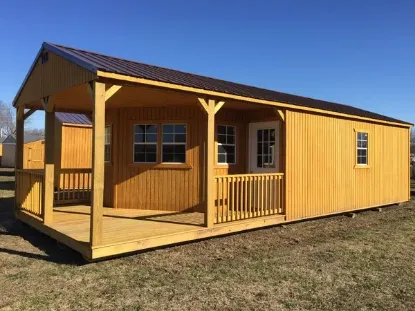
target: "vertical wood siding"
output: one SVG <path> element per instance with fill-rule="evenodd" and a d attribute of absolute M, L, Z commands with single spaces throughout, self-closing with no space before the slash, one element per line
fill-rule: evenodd
<path fill-rule="evenodd" d="M 114 188 L 114 208 L 149 209 L 175 211 L 194 210 L 203 211 L 205 194 L 204 156 L 206 139 L 206 114 L 197 106 L 192 107 L 171 107 L 129 108 L 111 109 L 107 111 L 107 121 L 113 125 L 113 145 L 112 164 L 113 170 L 107 169 L 105 185 L 109 185 L 112 176 Z M 190 168 L 159 168 L 154 164 L 134 164 L 132 159 L 133 149 L 133 124 L 152 122 L 159 124 L 173 122 L 182 122 L 187 124 L 187 157 Z M 237 163 L 233 165 L 215 165 L 215 175 L 242 174 L 247 172 L 248 150 L 248 137 L 249 121 L 260 121 L 267 116 L 265 121 L 276 120 L 276 115 L 269 115 L 269 111 L 244 111 L 222 108 L 215 117 L 215 124 L 232 125 L 236 126 L 237 134 Z"/>
<path fill-rule="evenodd" d="M 81 127 L 74 125 L 63 125 L 61 129 L 62 129 L 61 144 L 61 169 L 80 168 L 91 168 L 92 160 L 92 127 Z"/>
<path fill-rule="evenodd" d="M 23 104 L 38 100 L 44 97 L 52 95 L 54 93 L 91 81 L 95 79 L 95 74 L 86 70 L 79 66 L 66 60 L 63 58 L 51 52 L 48 52 L 48 61 L 42 65 L 40 57 L 37 61 L 31 74 L 28 78 L 24 87 L 17 101 L 17 105 Z"/>
<path fill-rule="evenodd" d="M 200 134 L 204 132 L 205 118 L 204 114 L 199 107 L 187 107 L 182 108 L 120 108 L 117 129 L 113 134 L 118 146 L 113 150 L 114 180 L 116 190 L 115 206 L 120 208 L 151 209 L 172 211 L 193 210 L 198 210 L 201 203 L 201 179 L 203 166 L 201 148 L 204 144 L 205 136 Z M 187 161 L 191 168 L 172 168 L 162 169 L 156 168 L 154 164 L 133 164 L 133 124 L 146 122 L 183 122 L 187 124 Z"/>
<path fill-rule="evenodd" d="M 23 168 L 26 169 L 43 169 L 44 167 L 44 140 L 38 140 L 40 141 L 36 141 L 24 144 L 23 149 Z"/>
<path fill-rule="evenodd" d="M 286 162 L 287 204 L 287 219 L 291 220 L 363 208 L 400 202 L 408 200 L 409 185 L 408 174 L 409 165 L 408 160 L 408 130 L 403 128 L 339 119 L 318 115 L 287 111 L 286 118 L 286 139 L 287 153 Z M 355 168 L 356 162 L 356 137 L 355 130 L 369 131 L 369 168 Z"/>

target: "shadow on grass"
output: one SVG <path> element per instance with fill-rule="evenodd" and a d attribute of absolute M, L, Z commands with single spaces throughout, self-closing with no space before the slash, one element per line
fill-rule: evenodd
<path fill-rule="evenodd" d="M 0 248 L 0 253 L 4 253 L 14 255 L 55 263 L 78 266 L 85 264 L 86 262 L 81 255 L 67 247 L 18 220 L 14 216 L 14 197 L 8 198 L 0 198 L 0 204 L 1 208 L 0 213 L 0 236 L 14 236 L 22 238 L 33 246 L 44 252 L 46 254 L 39 254 L 24 250 L 15 250 L 4 247 L 7 243 L 3 243 L 3 247 Z"/>

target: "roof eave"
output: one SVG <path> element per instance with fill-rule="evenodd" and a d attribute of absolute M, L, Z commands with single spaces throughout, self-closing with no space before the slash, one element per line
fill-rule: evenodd
<path fill-rule="evenodd" d="M 392 125 L 403 127 L 411 127 L 415 125 L 408 122 L 389 121 L 361 116 L 352 114 L 341 113 L 333 111 L 320 109 L 280 102 L 237 95 L 230 93 L 226 93 L 187 86 L 178 84 L 165 82 L 143 78 L 131 76 L 114 72 L 106 71 L 101 69 L 97 71 L 97 77 L 106 78 L 147 85 L 170 89 L 174 89 L 187 92 L 225 98 L 274 106 L 278 106 L 283 108 L 290 109 L 315 112 L 340 117 L 345 117 Z"/>

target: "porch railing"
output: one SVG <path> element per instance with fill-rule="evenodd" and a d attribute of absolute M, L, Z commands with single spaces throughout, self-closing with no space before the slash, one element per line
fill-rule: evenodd
<path fill-rule="evenodd" d="M 280 214 L 284 213 L 284 187 L 283 182 L 284 174 L 280 173 L 273 173 L 269 174 L 253 174 L 235 175 L 215 176 L 215 214 L 214 223 L 222 223 L 270 215 Z"/>
<path fill-rule="evenodd" d="M 44 174 L 43 170 L 25 170 L 17 169 L 15 173 L 16 175 L 16 194 L 15 192 L 16 202 L 17 206 L 21 209 L 31 213 L 37 216 L 42 216 L 43 194 Z"/>
<path fill-rule="evenodd" d="M 74 203 L 85 203 L 90 202 L 91 198 L 92 176 L 92 169 L 61 169 L 57 171 L 57 180 L 58 184 L 57 189 L 55 193 L 55 204 L 58 205 Z"/>

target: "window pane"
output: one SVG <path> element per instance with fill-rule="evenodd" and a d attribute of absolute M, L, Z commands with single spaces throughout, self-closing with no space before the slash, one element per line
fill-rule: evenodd
<path fill-rule="evenodd" d="M 145 154 L 143 153 L 135 153 L 134 156 L 134 162 L 145 162 Z"/>
<path fill-rule="evenodd" d="M 263 135 L 262 130 L 257 130 L 257 138 L 258 142 L 262 141 L 262 139 Z"/>
<path fill-rule="evenodd" d="M 145 151 L 145 145 L 141 144 L 135 144 L 134 147 L 134 153 L 144 153 Z"/>
<path fill-rule="evenodd" d="M 185 154 L 185 152 L 186 148 L 184 144 L 180 145 L 174 145 L 174 152 L 177 153 Z"/>
<path fill-rule="evenodd" d="M 174 145 L 163 145 L 163 153 L 168 153 L 173 154 L 174 152 Z"/>
<path fill-rule="evenodd" d="M 226 126 L 220 125 L 218 125 L 217 129 L 217 133 L 220 134 L 224 134 L 225 136 L 226 132 Z"/>
<path fill-rule="evenodd" d="M 181 163 L 185 163 L 185 154 L 175 154 L 174 157 L 173 162 Z"/>
<path fill-rule="evenodd" d="M 173 135 L 175 134 L 163 134 L 163 142 L 166 143 L 166 142 L 168 143 L 173 142 L 173 137 L 174 137 Z"/>
<path fill-rule="evenodd" d="M 146 133 L 150 133 L 157 134 L 157 125 L 147 125 L 146 128 Z"/>
<path fill-rule="evenodd" d="M 230 144 L 235 144 L 235 136 L 227 136 L 227 143 Z"/>
<path fill-rule="evenodd" d="M 226 153 L 231 154 L 229 153 L 234 154 L 235 154 L 235 146 L 231 145 L 228 145 L 224 146 L 224 147 L 226 151 Z"/>
<path fill-rule="evenodd" d="M 257 167 L 260 168 L 263 166 L 262 160 L 262 156 L 257 156 Z"/>
<path fill-rule="evenodd" d="M 146 142 L 157 142 L 157 134 L 146 134 Z"/>
<path fill-rule="evenodd" d="M 157 157 L 156 153 L 146 153 L 146 162 L 155 162 L 157 161 Z"/>
<path fill-rule="evenodd" d="M 181 134 L 185 134 L 186 132 L 186 125 L 184 124 L 176 124 L 174 127 L 176 128 L 174 129 L 176 134 L 178 133 Z"/>
<path fill-rule="evenodd" d="M 175 134 L 175 142 L 181 143 L 185 143 L 186 141 L 186 134 Z"/>
<path fill-rule="evenodd" d="M 137 133 L 144 133 L 145 131 L 145 126 L 143 125 L 135 125 L 135 127 L 134 132 Z"/>
<path fill-rule="evenodd" d="M 165 124 L 165 126 L 164 124 L 162 130 L 164 135 L 165 132 L 166 133 L 174 133 L 174 126 L 171 124 Z"/>
<path fill-rule="evenodd" d="M 257 154 L 260 155 L 263 153 L 263 144 L 259 142 L 257 145 Z"/>
<path fill-rule="evenodd" d="M 174 162 L 173 160 L 174 158 L 174 154 L 172 153 L 163 153 L 162 160 L 162 162 Z"/>
<path fill-rule="evenodd" d="M 234 137 L 235 133 L 235 127 L 233 126 L 228 126 L 227 129 L 227 134 L 229 135 L 233 135 Z"/>
<path fill-rule="evenodd" d="M 104 160 L 106 162 L 110 162 L 110 158 L 111 152 L 110 145 L 105 145 Z"/>
<path fill-rule="evenodd" d="M 226 153 L 226 149 L 225 146 L 221 145 L 218 145 L 218 153 Z"/>
<path fill-rule="evenodd" d="M 227 163 L 235 163 L 235 154 L 229 153 L 227 155 Z"/>
<path fill-rule="evenodd" d="M 270 129 L 270 140 L 271 142 L 275 142 L 275 129 Z"/>
<path fill-rule="evenodd" d="M 134 137 L 134 142 L 137 143 L 144 142 L 144 134 L 135 134 Z"/>
<path fill-rule="evenodd" d="M 218 154 L 218 163 L 227 163 L 226 160 L 226 155 L 224 154 Z"/>
<path fill-rule="evenodd" d="M 267 129 L 265 130 L 264 131 L 264 141 L 269 141 L 269 130 Z"/>
<path fill-rule="evenodd" d="M 226 135 L 218 135 L 218 143 L 225 144 L 226 144 Z"/>

